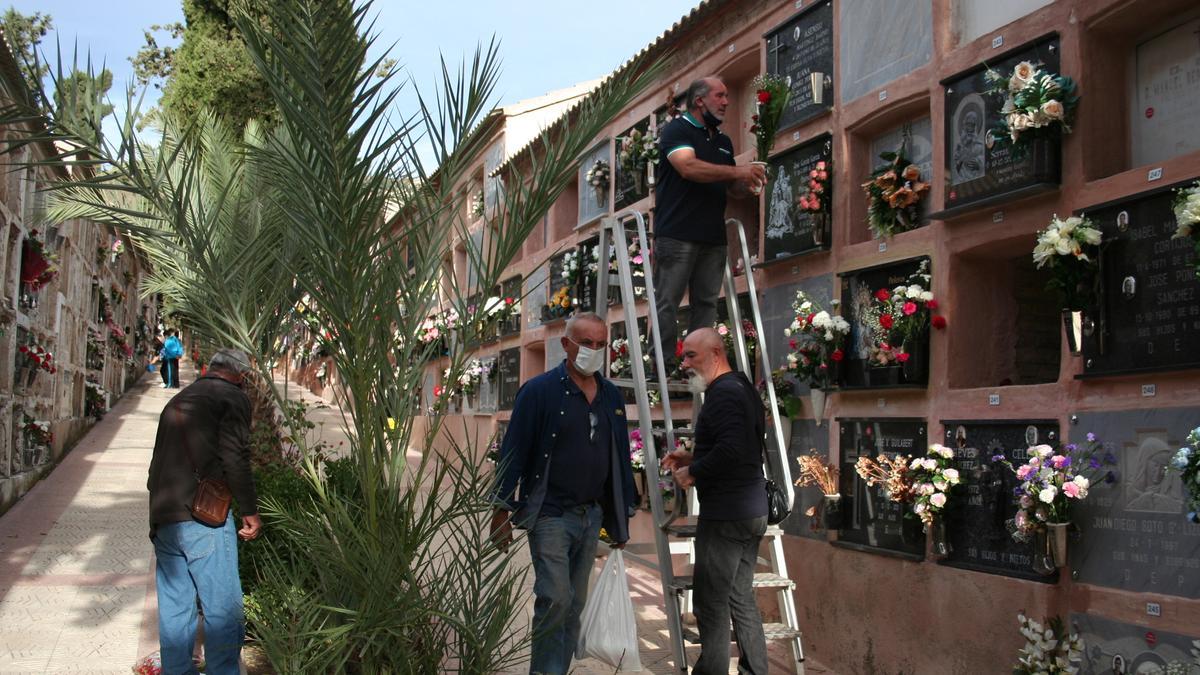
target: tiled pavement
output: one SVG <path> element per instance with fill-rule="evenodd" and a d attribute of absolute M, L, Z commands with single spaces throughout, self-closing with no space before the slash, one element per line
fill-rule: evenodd
<path fill-rule="evenodd" d="M 160 389 L 158 377 L 148 376 L 130 390 L 41 483 L 0 518 L 0 675 L 23 673 L 128 673 L 137 658 L 158 649 L 152 549 L 148 539 L 146 477 L 159 411 L 175 391 Z M 637 615 L 644 671 L 671 674 L 669 646 L 658 578 L 649 570 L 630 564 L 630 589 Z M 322 437 L 335 446 L 340 438 L 340 417 L 335 409 L 314 410 Z M 784 645 L 772 645 L 772 671 L 792 672 L 790 650 Z M 594 660 L 577 661 L 574 672 L 585 675 L 613 672 L 613 668 Z M 828 673 L 810 661 L 808 673 Z M 302 394 L 294 384 L 288 392 L 294 397 Z M 518 561 L 529 562 L 523 546 Z M 688 655 L 694 661 L 697 649 L 691 648 Z"/>

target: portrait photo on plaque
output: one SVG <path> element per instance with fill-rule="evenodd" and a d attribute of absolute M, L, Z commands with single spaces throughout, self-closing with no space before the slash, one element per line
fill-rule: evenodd
<path fill-rule="evenodd" d="M 951 212 L 971 204 L 1055 187 L 1061 181 L 1061 159 L 1060 142 L 1056 139 L 1035 139 L 1027 147 L 1018 149 L 997 140 L 1003 121 L 1004 98 L 989 92 L 992 87 L 986 76 L 988 67 L 1005 74 L 1020 62 L 1028 62 L 1052 72 L 1058 72 L 1060 60 L 1058 36 L 1052 36 L 964 72 L 942 82 L 945 93 L 944 153 L 946 179 L 944 209 Z"/>

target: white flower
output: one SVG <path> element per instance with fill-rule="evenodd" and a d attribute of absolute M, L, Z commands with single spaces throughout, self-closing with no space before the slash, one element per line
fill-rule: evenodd
<path fill-rule="evenodd" d="M 914 458 L 910 464 L 910 469 L 915 470 L 920 468 L 923 466 L 924 460 L 923 458 Z"/>
<path fill-rule="evenodd" d="M 1038 495 L 1040 501 L 1049 504 L 1053 502 L 1058 493 L 1057 487 L 1052 486 L 1048 486 L 1041 490 Z"/>
<path fill-rule="evenodd" d="M 1051 456 L 1054 452 L 1053 447 L 1044 444 L 1035 446 L 1030 450 L 1039 457 L 1044 458 Z"/>
<path fill-rule="evenodd" d="M 951 484 L 958 484 L 961 480 L 961 478 L 958 470 L 953 468 L 947 468 L 942 473 L 943 477 Z"/>
<path fill-rule="evenodd" d="M 1038 77 L 1039 73 L 1034 65 L 1028 61 L 1022 61 L 1015 66 L 1009 81 L 1009 90 L 1014 93 L 1018 92 L 1031 82 L 1035 81 Z"/>
<path fill-rule="evenodd" d="M 920 294 L 920 301 L 927 302 L 933 299 L 933 295 L 930 291 L 925 291 Z"/>
<path fill-rule="evenodd" d="M 907 289 L 906 294 L 908 298 L 915 298 L 919 299 L 924 291 L 924 289 L 919 285 L 910 285 Z"/>
<path fill-rule="evenodd" d="M 938 464 L 936 460 L 932 458 L 924 458 L 923 461 L 923 465 L 926 470 L 933 471 L 937 470 Z"/>
<path fill-rule="evenodd" d="M 939 492 L 930 496 L 930 503 L 934 506 L 938 508 L 944 507 L 947 501 L 947 495 L 941 492 Z"/>
<path fill-rule="evenodd" d="M 949 486 L 948 482 L 944 480 L 934 480 L 933 485 L 937 490 L 941 491 L 945 491 Z"/>
<path fill-rule="evenodd" d="M 817 328 L 822 329 L 828 329 L 831 323 L 831 318 L 828 312 L 823 310 L 815 314 L 812 320 L 812 325 Z"/>

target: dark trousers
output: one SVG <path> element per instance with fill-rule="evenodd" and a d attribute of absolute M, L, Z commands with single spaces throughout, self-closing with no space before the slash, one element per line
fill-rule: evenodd
<path fill-rule="evenodd" d="M 179 388 L 179 373 L 178 375 L 179 362 L 179 358 L 163 359 L 163 371 L 164 383 L 171 388 Z"/>
<path fill-rule="evenodd" d="M 724 271 L 727 258 L 727 246 L 702 244 L 665 237 L 655 237 L 654 244 L 653 278 L 657 303 L 657 316 L 661 334 L 661 345 L 664 361 L 668 366 L 676 360 L 675 349 L 678 338 L 677 313 L 685 292 L 689 295 L 690 308 L 689 331 L 704 327 L 713 327 L 717 318 L 717 303 L 724 278 Z"/>
<path fill-rule="evenodd" d="M 766 516 L 748 520 L 732 521 L 716 521 L 699 518 L 695 543 L 696 559 L 694 570 L 694 604 L 701 642 L 701 654 L 692 672 L 704 675 L 728 673 L 730 645 L 730 624 L 739 649 L 738 673 L 764 675 L 768 672 L 767 650 L 761 617 L 752 585 L 759 545 L 767 527 Z"/>

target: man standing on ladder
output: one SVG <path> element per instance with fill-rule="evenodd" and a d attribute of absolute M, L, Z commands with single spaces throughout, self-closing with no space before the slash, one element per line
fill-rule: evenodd
<path fill-rule="evenodd" d="M 655 207 L 653 270 L 661 337 L 659 345 L 669 376 L 676 364 L 675 346 L 678 338 L 677 313 L 686 289 L 690 299 L 689 331 L 714 325 L 727 255 L 725 213 L 727 194 L 738 198 L 757 195 L 765 181 L 765 169 L 760 165 L 735 165 L 732 140 L 720 130 L 728 103 L 727 88 L 719 78 L 712 76 L 693 81 L 686 93 L 687 111 L 667 124 L 661 132 Z"/>
<path fill-rule="evenodd" d="M 730 620 L 739 649 L 738 673 L 761 675 L 767 674 L 767 650 L 761 617 L 753 587 L 759 545 L 768 526 L 762 443 L 765 427 L 764 408 L 753 385 L 742 373 L 731 370 L 721 336 L 712 328 L 701 328 L 691 332 L 684 342 L 682 368 L 689 373 L 689 388 L 706 396 L 697 420 L 694 453 L 678 449 L 665 456 L 661 464 L 672 472 L 679 487 L 697 486 L 700 508 L 695 541 L 694 600 L 702 652 L 692 672 L 703 675 L 728 672 Z"/>
<path fill-rule="evenodd" d="M 528 541 L 534 573 L 534 608 L 530 673 L 567 674 L 577 642 L 600 530 L 603 525 L 615 548 L 623 548 L 629 536 L 627 519 L 635 512 L 637 501 L 633 480 L 624 402 L 615 386 L 599 375 L 608 344 L 608 326 L 594 313 L 582 313 L 568 320 L 562 343 L 567 359 L 556 368 L 528 381 L 517 393 L 511 419 L 500 449 L 499 466 L 502 472 L 495 497 L 496 507 L 491 524 L 492 539 L 504 550 L 511 541 L 513 524 L 529 530 Z"/>

